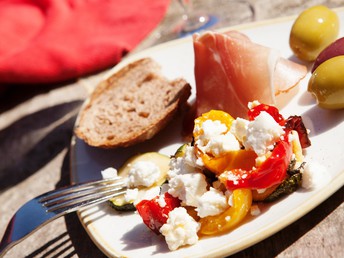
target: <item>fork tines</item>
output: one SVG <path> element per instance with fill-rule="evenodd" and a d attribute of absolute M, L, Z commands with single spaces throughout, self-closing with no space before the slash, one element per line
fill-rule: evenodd
<path fill-rule="evenodd" d="M 126 192 L 126 182 L 120 177 L 114 177 L 98 181 L 86 183 L 78 184 L 50 192 L 45 194 L 41 196 L 38 200 L 41 204 L 47 208 L 47 212 L 60 213 L 65 213 L 70 212 L 76 210 L 80 207 L 88 205 L 95 204 L 102 202 L 117 196 L 122 195 Z"/>

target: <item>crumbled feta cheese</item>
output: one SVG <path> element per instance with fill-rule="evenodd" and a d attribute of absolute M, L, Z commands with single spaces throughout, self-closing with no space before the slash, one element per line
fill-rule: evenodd
<path fill-rule="evenodd" d="M 230 181 L 234 181 L 232 182 L 236 185 L 239 183 L 238 180 L 241 179 L 240 176 L 234 174 L 230 171 L 226 171 L 220 175 L 221 181 L 229 180 Z"/>
<path fill-rule="evenodd" d="M 233 123 L 234 129 L 232 130 L 238 139 L 242 139 L 242 143 L 246 149 L 255 151 L 258 156 L 261 156 L 265 154 L 270 150 L 272 150 L 276 141 L 278 141 L 284 132 L 283 128 L 275 121 L 271 115 L 264 111 L 263 111 L 254 119 L 256 120 L 250 121 L 247 125 L 243 125 L 245 124 L 242 120 L 238 120 L 242 122 L 237 123 Z M 246 137 L 244 131 L 246 128 Z"/>
<path fill-rule="evenodd" d="M 185 163 L 192 167 L 202 168 L 204 164 L 201 158 L 196 156 L 195 152 L 195 148 L 193 146 L 188 145 L 185 149 L 185 154 L 183 158 Z"/>
<path fill-rule="evenodd" d="M 162 206 L 162 208 L 166 206 L 166 204 L 165 195 L 163 194 L 161 194 L 157 200 L 158 203 L 161 208 Z"/>
<path fill-rule="evenodd" d="M 171 158 L 169 166 L 170 166 L 170 168 L 167 174 L 167 176 L 169 179 L 174 177 L 177 175 L 194 173 L 193 172 L 198 169 L 192 166 L 187 163 L 185 158 L 181 157 L 177 157 L 179 158 Z"/>
<path fill-rule="evenodd" d="M 159 186 L 156 186 L 148 188 L 143 191 L 138 191 L 138 193 L 137 197 L 134 202 L 135 207 L 140 201 L 145 200 L 150 200 L 154 198 L 160 194 L 160 188 Z"/>
<path fill-rule="evenodd" d="M 250 211 L 250 212 L 252 216 L 256 216 L 260 215 L 261 212 L 258 205 L 252 205 Z"/>
<path fill-rule="evenodd" d="M 217 135 L 211 138 L 207 145 L 206 144 L 205 152 L 210 154 L 216 157 L 218 157 L 227 152 L 231 151 L 240 150 L 241 147 L 239 142 L 232 133 L 228 132 L 228 133 L 221 135 Z"/>
<path fill-rule="evenodd" d="M 152 162 L 148 161 L 138 161 L 134 163 L 130 167 L 129 171 L 128 180 L 128 186 L 130 187 L 145 186 L 147 187 L 151 186 L 159 179 L 161 172 L 158 166 Z"/>
<path fill-rule="evenodd" d="M 183 205 L 187 205 L 196 207 L 198 204 L 198 197 L 204 194 L 208 190 L 206 189 L 207 185 L 205 175 L 200 173 L 190 173 L 186 174 L 176 175 L 169 180 L 169 188 L 168 193 L 175 197 L 179 198 L 182 202 Z"/>
<path fill-rule="evenodd" d="M 225 124 L 221 123 L 222 122 L 218 120 L 214 121 L 209 119 L 203 122 L 201 127 L 197 126 L 195 126 L 194 130 L 194 134 L 199 135 L 200 135 L 201 138 L 208 139 L 213 135 L 216 134 L 216 135 L 224 133 L 227 131 L 227 128 Z"/>
<path fill-rule="evenodd" d="M 131 189 L 128 188 L 126 191 L 126 193 L 124 195 L 125 201 L 128 202 L 134 202 L 138 197 L 138 190 L 137 188 Z"/>
<path fill-rule="evenodd" d="M 229 207 L 228 205 L 226 196 L 220 191 L 210 187 L 210 190 L 206 192 L 200 197 L 198 199 L 198 205 L 196 209 L 198 213 L 199 217 L 203 218 L 204 217 L 216 215 L 222 213 L 225 209 Z"/>
<path fill-rule="evenodd" d="M 331 179 L 331 177 L 326 168 L 320 164 L 313 162 L 306 162 L 302 175 L 302 187 L 306 189 L 313 189 L 322 187 L 329 183 Z"/>
<path fill-rule="evenodd" d="M 237 119 L 233 121 L 230 130 L 230 132 L 242 143 L 245 141 L 248 127 L 250 121 L 238 117 Z"/>
<path fill-rule="evenodd" d="M 254 100 L 254 101 L 248 103 L 248 108 L 251 109 L 261 104 L 258 100 Z"/>
<path fill-rule="evenodd" d="M 196 168 L 189 165 L 185 158 L 179 157 L 177 158 L 172 158 L 170 164 L 170 169 L 167 174 L 169 181 L 168 185 L 169 187 L 168 192 L 173 196 L 178 198 L 186 205 L 197 206 L 197 197 L 201 195 L 207 191 L 207 184 L 206 179 L 204 174 L 198 173 L 199 169 Z"/>
<path fill-rule="evenodd" d="M 225 124 L 221 123 L 221 121 L 217 120 L 214 121 L 209 119 L 202 123 L 203 134 L 204 138 L 208 139 L 212 137 L 213 135 L 217 135 L 225 133 L 227 130 L 227 128 Z"/>
<path fill-rule="evenodd" d="M 266 153 L 266 155 L 258 156 L 255 160 L 255 166 L 258 167 L 262 165 L 267 159 L 271 154 L 271 152 L 267 152 L 269 153 Z"/>
<path fill-rule="evenodd" d="M 207 153 L 213 156 L 217 157 L 226 152 L 234 150 L 240 150 L 240 144 L 233 134 L 227 131 L 226 125 L 217 120 L 213 121 L 214 120 L 207 120 L 202 123 L 203 132 L 196 141 L 195 144 L 203 153 Z"/>
<path fill-rule="evenodd" d="M 102 178 L 105 179 L 117 177 L 117 170 L 115 168 L 109 167 L 110 168 L 106 168 L 106 169 L 101 171 Z"/>
<path fill-rule="evenodd" d="M 198 238 L 197 233 L 201 225 L 195 221 L 187 212 L 185 208 L 179 207 L 174 209 L 169 213 L 169 217 L 167 221 L 160 229 L 161 234 L 165 237 L 166 242 L 170 250 L 177 250 L 180 246 L 197 244 Z"/>

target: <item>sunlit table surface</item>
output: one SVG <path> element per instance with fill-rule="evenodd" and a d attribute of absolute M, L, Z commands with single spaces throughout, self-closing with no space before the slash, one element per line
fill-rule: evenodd
<path fill-rule="evenodd" d="M 18 90 L 11 90 L 5 95 L 0 95 L 0 205 L 0 235 L 2 236 L 9 220 L 16 210 L 24 203 L 30 199 L 42 193 L 70 183 L 69 166 L 70 161 L 69 150 L 75 119 L 81 105 L 89 93 L 89 86 L 97 83 L 106 71 L 73 82 L 42 88 L 29 88 Z M 233 257 L 344 257 L 344 188 L 342 187 L 323 203 L 304 216 L 281 231 L 262 241 L 232 256 Z M 42 228 L 13 248 L 5 257 L 104 257 L 104 255 L 94 244 L 83 228 L 76 214 L 71 214 L 56 220 Z M 344 6 L 344 0 L 313 0 L 309 1 L 289 0 L 250 0 L 254 14 L 254 21 L 299 14 L 302 10 L 309 6 L 321 3 L 333 7 Z M 173 0 L 164 21 L 132 52 L 137 52 L 150 46 L 167 40 L 161 33 L 181 18 L 182 8 Z M 232 15 L 224 9 L 222 15 L 226 16 L 226 26 L 252 22 L 252 17 L 246 13 Z M 210 3 L 205 0 L 194 5 L 198 8 Z M 216 4 L 211 7 L 215 11 L 222 6 Z M 236 1 L 232 1 L 234 6 Z"/>

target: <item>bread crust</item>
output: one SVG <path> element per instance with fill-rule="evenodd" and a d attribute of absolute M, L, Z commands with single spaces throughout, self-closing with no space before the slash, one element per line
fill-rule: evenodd
<path fill-rule="evenodd" d="M 150 139 L 166 126 L 176 114 L 180 108 L 186 104 L 187 100 L 191 94 L 191 86 L 184 79 L 180 78 L 170 81 L 162 75 L 160 66 L 157 62 L 150 58 L 143 58 L 127 65 L 107 79 L 99 83 L 80 112 L 74 131 L 77 137 L 85 141 L 88 145 L 96 147 L 107 148 L 127 147 L 144 141 Z"/>

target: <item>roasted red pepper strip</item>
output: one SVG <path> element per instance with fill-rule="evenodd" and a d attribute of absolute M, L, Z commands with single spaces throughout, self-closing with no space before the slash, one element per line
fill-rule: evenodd
<path fill-rule="evenodd" d="M 223 176 L 227 177 L 226 183 L 226 187 L 231 190 L 242 188 L 259 189 L 264 189 L 280 183 L 286 178 L 287 169 L 291 160 L 292 152 L 292 148 L 287 136 L 284 136 L 284 139 L 279 141 L 276 145 L 270 157 L 266 160 L 263 163 L 260 167 L 248 171 L 240 169 L 235 169 L 230 171 L 224 172 Z"/>
<path fill-rule="evenodd" d="M 268 113 L 273 117 L 275 121 L 281 125 L 283 125 L 285 124 L 285 120 L 281 114 L 280 114 L 278 109 L 276 107 L 265 104 L 260 104 L 252 108 L 248 111 L 248 117 L 251 121 L 255 119 L 262 111 L 266 111 Z"/>
<path fill-rule="evenodd" d="M 180 206 L 180 200 L 174 197 L 168 193 L 165 193 L 164 198 L 166 204 L 162 207 L 160 206 L 159 201 L 159 195 L 151 200 L 143 200 L 136 205 L 136 209 L 142 218 L 144 223 L 154 232 L 157 234 L 160 234 L 159 230 L 163 224 L 167 222 L 169 212 L 175 208 Z"/>

